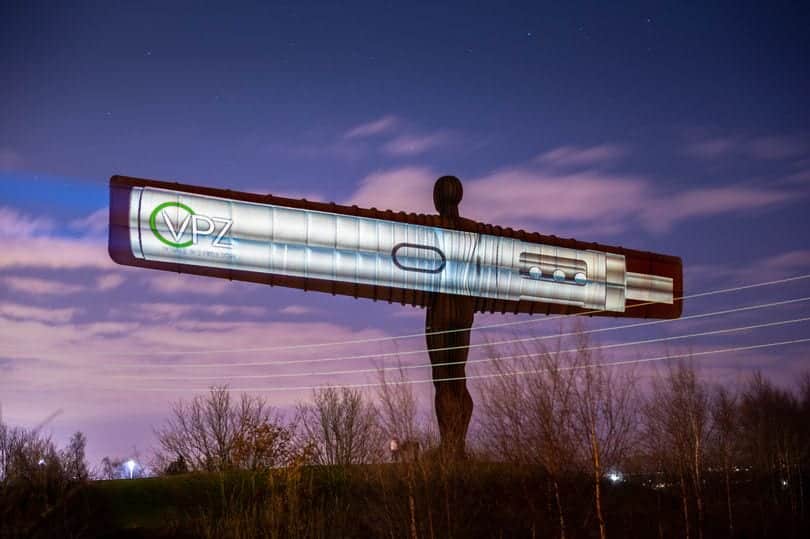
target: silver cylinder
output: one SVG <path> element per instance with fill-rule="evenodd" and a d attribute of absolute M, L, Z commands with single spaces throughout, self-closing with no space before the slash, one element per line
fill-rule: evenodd
<path fill-rule="evenodd" d="M 503 237 L 384 220 L 219 198 L 161 189 L 135 187 L 130 194 L 130 242 L 134 257 L 150 260 L 275 274 L 506 300 L 547 302 L 593 309 L 624 312 L 626 298 L 672 303 L 672 279 L 626 272 L 624 256 L 597 251 L 569 249 Z"/>

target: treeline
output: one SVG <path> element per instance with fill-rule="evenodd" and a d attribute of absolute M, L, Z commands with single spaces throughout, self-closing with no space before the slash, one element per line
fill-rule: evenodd
<path fill-rule="evenodd" d="M 217 477 L 216 494 L 190 509 L 165 532 L 179 536 L 240 537 L 380 536 L 397 537 L 663 537 L 806 537 L 810 531 L 805 496 L 810 460 L 810 371 L 797 378 L 792 388 L 779 387 L 757 372 L 729 387 L 707 380 L 691 361 L 671 361 L 650 376 L 630 365 L 606 366 L 584 340 L 573 354 L 544 348 L 524 349 L 507 357 L 493 349 L 489 355 L 496 359 L 475 386 L 475 422 L 468 440 L 468 459 L 461 461 L 442 455 L 428 403 L 420 404 L 402 369 L 391 379 L 381 370 L 379 387 L 373 393 L 337 387 L 317 390 L 290 415 L 282 416 L 261 397 L 214 387 L 206 394 L 175 403 L 169 418 L 155 430 L 159 442 L 150 465 L 157 474 L 174 477 Z M 35 431 L 0 427 L 0 537 L 15 537 L 13 523 L 26 522 L 27 530 L 88 478 L 83 452 L 85 438 L 79 434 L 61 452 Z"/>
<path fill-rule="evenodd" d="M 376 394 L 330 387 L 315 392 L 310 402 L 300 404 L 293 420 L 285 422 L 258 397 L 244 394 L 237 400 L 224 388 L 214 388 L 209 395 L 176 404 L 173 416 L 158 432 L 161 446 L 156 458 L 165 473 L 192 471 L 266 470 L 315 464 L 344 466 L 404 460 L 400 469 L 407 483 L 401 490 L 415 493 L 432 483 L 428 475 L 467 469 L 473 475 L 485 463 L 510 465 L 517 470 L 530 470 L 541 494 L 533 511 L 524 511 L 526 532 L 544 521 L 543 532 L 562 538 L 582 536 L 616 537 L 625 535 L 628 515 L 646 521 L 642 528 L 661 537 L 804 536 L 808 529 L 805 487 L 810 461 L 810 373 L 805 373 L 791 389 L 779 388 L 757 372 L 731 388 L 705 380 L 690 361 L 673 362 L 645 380 L 633 366 L 603 367 L 584 341 L 576 353 L 524 349 L 523 359 L 493 362 L 489 375 L 477 388 L 476 424 L 470 437 L 468 463 L 446 462 L 438 448 L 432 421 L 421 415 L 412 385 L 400 383 L 405 376 L 381 385 Z M 417 515 L 410 515 L 399 531 L 412 536 L 429 532 L 416 525 Z"/>
<path fill-rule="evenodd" d="M 603 509 L 606 487 L 612 487 L 611 496 L 621 486 L 642 486 L 657 503 L 647 518 L 657 522 L 657 535 L 683 537 L 805 537 L 808 532 L 805 492 L 810 466 L 810 370 L 799 377 L 792 388 L 779 388 L 760 373 L 753 373 L 730 388 L 704 379 L 692 361 L 672 361 L 653 375 L 642 377 L 631 362 L 620 366 L 604 365 L 587 344 L 581 341 L 575 354 L 545 351 L 511 363 L 495 363 L 491 378 L 484 384 L 479 405 L 479 447 L 487 458 L 538 466 L 544 471 L 552 487 L 559 537 L 567 537 L 567 504 L 579 502 L 559 487 L 571 477 L 590 477 L 589 497 L 593 503 L 593 525 L 599 537 L 623 535 L 610 532 L 609 520 Z"/>
<path fill-rule="evenodd" d="M 86 439 L 83 433 L 76 431 L 65 448 L 58 449 L 49 437 L 45 436 L 37 429 L 27 429 L 9 426 L 0 420 L 0 537 L 25 537 L 38 522 L 56 508 L 74 491 L 82 486 L 89 477 L 85 456 Z"/>

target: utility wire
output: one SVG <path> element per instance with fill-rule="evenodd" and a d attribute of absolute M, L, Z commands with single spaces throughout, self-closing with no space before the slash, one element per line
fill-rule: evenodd
<path fill-rule="evenodd" d="M 439 383 L 466 380 L 472 380 L 543 373 L 549 369 L 529 369 L 524 370 L 442 378 L 437 379 L 397 380 L 382 382 L 362 383 L 335 385 L 324 385 L 261 387 L 231 388 L 230 390 L 236 392 L 278 392 L 312 390 L 324 389 L 330 387 L 338 389 L 359 389 L 377 387 L 388 385 L 405 385 L 427 383 Z M 601 368 L 688 358 L 701 357 L 710 355 L 770 348 L 810 342 L 810 338 L 791 340 L 697 352 L 618 361 L 575 366 L 561 367 L 560 370 L 579 370 L 591 368 Z M 129 388 L 139 391 L 151 392 L 178 391 L 186 391 L 190 392 L 207 391 L 211 388 Z"/>
<path fill-rule="evenodd" d="M 331 371 L 315 372 L 281 373 L 246 375 L 232 375 L 228 374 L 216 376 L 176 376 L 172 377 L 158 376 L 123 375 L 112 375 L 110 378 L 134 380 L 162 380 L 169 381 L 239 379 L 269 379 L 299 377 L 364 374 L 394 370 L 404 370 L 475 363 L 498 362 L 506 360 L 531 357 L 543 354 L 545 352 L 537 352 L 514 355 L 486 357 L 472 360 L 395 366 L 389 367 L 336 370 Z M 686 334 L 602 345 L 576 348 L 552 352 L 557 354 L 580 353 L 590 351 L 599 351 L 645 344 L 649 344 L 731 333 L 764 328 L 782 326 L 810 321 L 810 316 L 799 318 L 750 325 Z"/>
<path fill-rule="evenodd" d="M 371 343 L 462 332 L 466 332 L 544 322 L 580 316 L 586 316 L 607 312 L 603 310 L 593 310 L 567 315 L 559 315 L 525 319 L 501 323 L 476 326 L 469 328 L 453 329 L 388 336 L 327 342 L 260 347 L 219 349 L 211 350 L 187 350 L 165 351 L 133 352 L 115 353 L 118 357 L 163 356 L 204 355 L 295 350 Z M 673 301 L 681 301 L 769 286 L 810 279 L 810 273 L 791 277 L 708 291 L 673 298 Z M 627 306 L 626 310 L 656 304 L 659 302 L 645 302 Z M 97 354 L 85 354 L 85 357 L 96 356 L 110 356 L 109 352 Z"/>
<path fill-rule="evenodd" d="M 651 326 L 749 311 L 810 301 L 810 296 L 792 299 L 686 316 L 675 319 L 667 319 L 651 320 L 609 327 L 539 336 L 534 336 L 465 345 L 368 354 L 286 360 L 219 363 L 196 363 L 172 364 L 172 368 L 217 368 L 258 367 L 318 363 L 363 359 L 377 359 L 435 352 L 486 347 L 527 342 L 534 342 L 571 336 L 610 332 L 619 330 Z M 165 368 L 166 364 L 121 364 L 109 366 L 117 368 Z"/>

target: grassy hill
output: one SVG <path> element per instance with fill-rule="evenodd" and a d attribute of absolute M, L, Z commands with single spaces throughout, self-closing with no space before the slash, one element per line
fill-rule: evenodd
<path fill-rule="evenodd" d="M 560 520 L 550 478 L 536 470 L 507 465 L 466 463 L 449 467 L 424 462 L 417 465 L 383 465 L 348 467 L 302 467 L 259 473 L 246 472 L 191 474 L 157 478 L 92 482 L 73 494 L 65 506 L 54 510 L 33 536 L 50 538 L 55 530 L 70 527 L 73 537 L 215 537 L 219 538 L 374 537 L 464 538 L 469 537 L 560 537 Z M 677 484 L 655 489 L 647 478 L 632 477 L 618 484 L 605 483 L 604 503 L 609 537 L 683 537 L 684 525 Z M 742 536 L 802 537 L 801 531 L 779 516 L 779 511 L 789 511 L 787 505 L 768 508 L 745 501 L 758 486 L 747 480 L 736 484 L 737 528 Z M 590 486 L 587 477 L 571 477 L 559 483 L 566 537 L 598 537 Z M 705 537 L 728 537 L 724 495 L 711 482 L 707 484 Z M 698 526 L 692 513 L 690 526 Z"/>

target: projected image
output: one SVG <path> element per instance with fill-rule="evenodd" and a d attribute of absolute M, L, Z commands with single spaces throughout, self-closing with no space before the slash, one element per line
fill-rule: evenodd
<path fill-rule="evenodd" d="M 422 225 L 207 196 L 150 187 L 133 187 L 129 196 L 129 237 L 132 254 L 137 259 L 405 289 L 516 301 L 546 302 L 623 313 L 626 299 L 672 304 L 674 284 L 670 278 L 627 271 L 623 255 L 592 250 L 580 250 L 522 241 L 517 239 Z"/>

